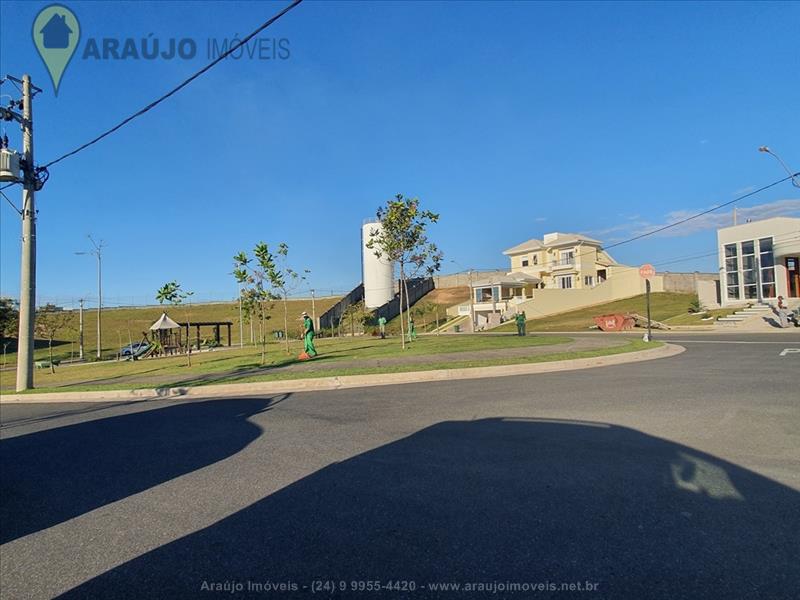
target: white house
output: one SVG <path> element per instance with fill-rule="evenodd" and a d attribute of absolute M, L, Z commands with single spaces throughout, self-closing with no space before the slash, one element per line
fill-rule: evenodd
<path fill-rule="evenodd" d="M 721 290 L 721 302 L 723 306 L 733 306 L 761 302 L 773 304 L 779 295 L 793 304 L 800 299 L 800 218 L 776 217 L 722 228 L 717 231 Z"/>

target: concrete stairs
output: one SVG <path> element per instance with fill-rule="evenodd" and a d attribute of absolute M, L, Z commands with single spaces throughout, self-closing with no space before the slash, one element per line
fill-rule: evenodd
<path fill-rule="evenodd" d="M 730 315 L 725 317 L 721 317 L 715 321 L 715 325 L 725 327 L 735 327 L 747 322 L 749 323 L 763 321 L 763 318 L 773 314 L 772 307 L 765 304 L 755 304 L 752 306 L 741 309 Z"/>
<path fill-rule="evenodd" d="M 447 332 L 454 329 L 455 326 L 459 325 L 462 331 L 466 331 L 468 324 L 469 319 L 469 315 L 461 315 L 449 321 L 442 325 L 438 328 L 431 331 L 430 333 L 442 333 Z"/>

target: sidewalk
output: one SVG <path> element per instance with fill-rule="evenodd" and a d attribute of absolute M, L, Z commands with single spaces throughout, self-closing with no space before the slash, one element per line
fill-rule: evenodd
<path fill-rule="evenodd" d="M 1 395 L 0 403 L 79 402 L 98 402 L 130 400 L 148 400 L 172 397 L 193 397 L 214 398 L 330 390 L 438 381 L 458 380 L 546 373 L 616 365 L 666 358 L 682 353 L 686 348 L 673 344 L 665 344 L 652 349 L 593 358 L 584 358 L 550 362 L 406 372 L 324 377 L 278 381 L 182 387 L 169 387 L 149 389 L 18 394 Z"/>

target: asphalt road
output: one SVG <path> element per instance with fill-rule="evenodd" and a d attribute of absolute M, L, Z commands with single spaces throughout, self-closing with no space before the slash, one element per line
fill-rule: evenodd
<path fill-rule="evenodd" d="M 102 598 L 307 597 L 325 595 L 383 598 L 797 598 L 800 583 L 800 353 L 780 353 L 787 348 L 800 348 L 800 334 L 669 336 L 688 348 L 682 355 L 651 362 L 540 375 L 227 400 L 158 401 L 117 404 L 2 405 L 0 453 L 0 596 L 4 598 Z M 460 584 L 461 591 L 433 589 L 440 584 Z"/>

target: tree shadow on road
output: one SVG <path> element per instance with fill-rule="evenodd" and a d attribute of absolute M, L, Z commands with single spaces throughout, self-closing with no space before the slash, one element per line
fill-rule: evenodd
<path fill-rule="evenodd" d="M 186 599 L 202 595 L 204 582 L 294 582 L 300 589 L 280 597 L 307 597 L 312 580 L 346 582 L 341 597 L 354 597 L 351 581 L 413 581 L 419 591 L 363 594 L 369 597 L 531 597 L 542 593 L 457 594 L 418 589 L 436 582 L 598 584 L 595 593 L 578 593 L 579 598 L 794 597 L 800 583 L 800 495 L 791 489 L 719 458 L 626 427 L 571 421 L 490 419 L 466 422 L 444 422 L 316 472 L 213 525 L 158 548 L 82 584 L 66 595 L 77 598 L 135 598 L 151 595 Z M 248 596 L 246 587 L 235 596 Z"/>
<path fill-rule="evenodd" d="M 261 428 L 248 419 L 262 412 L 289 397 L 289 394 L 266 398 L 184 402 L 161 408 L 79 423 L 0 440 L 0 543 L 4 543 L 60 523 L 231 456 L 260 436 Z"/>

